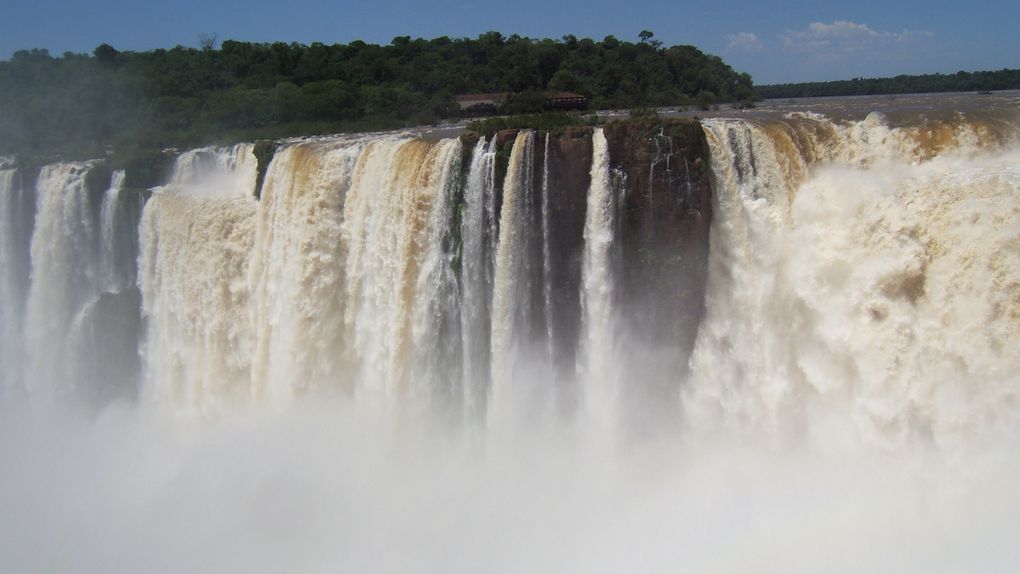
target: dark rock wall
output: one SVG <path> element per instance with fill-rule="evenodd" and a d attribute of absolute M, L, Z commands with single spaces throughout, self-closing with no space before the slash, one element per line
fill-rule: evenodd
<path fill-rule="evenodd" d="M 708 235 L 711 216 L 711 190 L 708 169 L 708 151 L 700 125 L 690 121 L 665 123 L 610 125 L 606 130 L 612 166 L 626 174 L 626 187 L 618 201 L 617 223 L 618 271 L 616 275 L 616 305 L 624 322 L 625 334 L 641 339 L 641 344 L 652 345 L 667 342 L 678 346 L 686 364 L 703 311 L 708 254 Z"/>
<path fill-rule="evenodd" d="M 679 421 L 678 385 L 687 374 L 688 363 L 703 313 L 708 260 L 711 195 L 707 145 L 700 125 L 689 120 L 664 123 L 636 123 L 607 126 L 606 131 L 611 163 L 618 180 L 625 180 L 624 189 L 618 190 L 614 306 L 618 314 L 618 339 L 625 386 L 620 395 L 624 412 L 638 428 L 654 429 L 654 421 Z"/>
<path fill-rule="evenodd" d="M 603 129 L 608 142 L 616 197 L 616 234 L 614 258 L 614 306 L 617 311 L 619 345 L 628 362 L 626 382 L 635 405 L 671 403 L 661 400 L 664 393 L 675 395 L 676 383 L 683 377 L 703 313 L 708 254 L 708 234 L 712 214 L 707 145 L 699 123 L 686 120 L 652 121 L 609 124 Z M 581 282 L 584 241 L 583 236 L 592 158 L 592 128 L 573 128 L 551 136 L 549 144 L 549 221 L 554 361 L 561 380 L 573 379 L 582 327 Z M 542 290 L 541 199 L 545 133 L 537 133 L 535 145 L 528 255 L 531 290 L 531 338 L 544 338 L 544 310 Z M 516 129 L 496 133 L 499 152 L 497 159 L 497 206 Z M 466 135 L 465 147 L 477 141 Z"/>
<path fill-rule="evenodd" d="M 569 378 L 575 369 L 577 346 L 581 330 L 580 292 L 584 243 L 583 239 L 592 152 L 591 129 L 578 129 L 550 138 L 549 153 L 549 227 L 551 274 L 551 293 L 554 334 L 553 348 L 556 366 L 561 378 Z"/>

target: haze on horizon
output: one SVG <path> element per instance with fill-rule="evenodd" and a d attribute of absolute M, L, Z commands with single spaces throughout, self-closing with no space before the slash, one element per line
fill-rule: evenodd
<path fill-rule="evenodd" d="M 641 30 L 652 30 L 664 45 L 689 44 L 721 57 L 737 71 L 750 73 L 756 84 L 831 80 L 911 74 L 947 73 L 1020 67 L 1020 38 L 1014 31 L 1020 8 L 1007 0 L 980 0 L 963 5 L 945 0 L 906 0 L 893 4 L 871 0 L 848 2 L 795 0 L 790 2 L 740 0 L 719 2 L 673 2 L 650 0 L 625 5 L 609 0 L 566 0 L 552 5 L 538 0 L 520 0 L 510 9 L 499 5 L 466 3 L 462 0 L 436 0 L 426 5 L 408 0 L 381 0 L 370 2 L 295 0 L 285 3 L 255 3 L 231 0 L 209 3 L 192 0 L 159 3 L 112 0 L 84 3 L 73 0 L 44 0 L 16 3 L 6 0 L 0 25 L 0 58 L 6 59 L 19 49 L 46 48 L 54 56 L 65 52 L 88 53 L 105 42 L 120 50 L 142 51 L 179 45 L 198 46 L 200 33 L 219 38 L 258 42 L 347 43 L 356 40 L 385 44 L 395 37 L 473 37 L 490 30 L 536 38 L 559 38 L 566 34 L 601 39 L 608 35 L 635 42 Z"/>

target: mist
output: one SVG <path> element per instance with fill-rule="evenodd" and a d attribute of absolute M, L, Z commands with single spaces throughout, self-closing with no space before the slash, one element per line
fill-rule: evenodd
<path fill-rule="evenodd" d="M 502 437 L 453 430 L 449 426 L 422 420 L 385 423 L 342 400 L 297 405 L 276 414 L 235 413 L 218 421 L 145 413 L 132 406 L 110 407 L 93 419 L 49 411 L 4 413 L 0 426 L 0 550 L 4 571 L 89 572 L 280 572 L 486 572 L 836 571 L 1006 572 L 1020 560 L 1016 455 L 1003 445 L 949 457 L 933 451 L 835 456 L 806 449 L 773 448 L 748 439 L 682 440 L 674 436 L 638 444 L 608 438 L 589 423 L 518 429 Z"/>

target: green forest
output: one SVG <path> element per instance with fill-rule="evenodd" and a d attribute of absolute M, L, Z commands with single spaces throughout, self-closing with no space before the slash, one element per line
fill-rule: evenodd
<path fill-rule="evenodd" d="M 1020 89 L 1020 69 L 1004 69 L 999 71 L 959 72 L 952 74 L 905 75 L 888 78 L 857 78 L 850 80 L 757 86 L 756 91 L 759 97 L 767 99 L 785 98 L 894 94 L 949 92 L 971 92 Z"/>
<path fill-rule="evenodd" d="M 472 39 L 395 37 L 388 46 L 355 41 L 345 45 L 226 42 L 217 47 L 215 39 L 203 38 L 199 48 L 179 47 L 142 52 L 122 51 L 103 43 L 90 54 L 67 53 L 55 58 L 43 49 L 18 51 L 0 66 L 0 154 L 71 159 L 121 152 L 320 133 L 373 130 L 430 124 L 459 117 L 455 94 L 505 91 L 516 94 L 506 106 L 508 112 L 535 112 L 536 92 L 567 91 L 583 94 L 593 108 L 628 108 L 726 101 L 748 101 L 754 94 L 750 75 L 735 72 L 726 63 L 691 46 L 664 47 L 646 30 L 635 43 L 608 36 L 601 41 L 565 36 L 559 40 L 535 39 L 489 32 Z"/>

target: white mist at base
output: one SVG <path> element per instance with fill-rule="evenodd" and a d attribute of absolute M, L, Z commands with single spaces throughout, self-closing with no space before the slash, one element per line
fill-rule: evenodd
<path fill-rule="evenodd" d="M 549 431 L 523 429 L 513 437 L 487 438 L 474 432 L 461 435 L 419 419 L 392 426 L 347 403 L 320 401 L 316 404 L 298 403 L 278 414 L 233 414 L 218 421 L 196 420 L 114 407 L 91 422 L 40 413 L 0 417 L 0 569 L 6 572 L 578 572 L 1010 572 L 1020 561 L 1017 478 L 1020 470 L 1014 449 L 990 449 L 951 461 L 922 450 L 905 457 L 863 455 L 838 460 L 747 444 L 606 444 L 575 427 Z"/>

